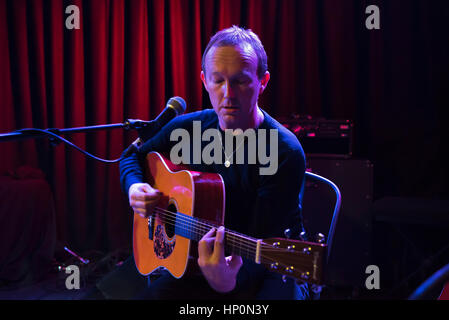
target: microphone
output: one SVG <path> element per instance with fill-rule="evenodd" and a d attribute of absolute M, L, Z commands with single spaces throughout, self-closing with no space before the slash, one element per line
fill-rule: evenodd
<path fill-rule="evenodd" d="M 175 117 L 179 115 L 184 113 L 186 109 L 186 103 L 183 98 L 179 97 L 173 97 L 168 100 L 168 101 L 165 108 L 154 121 L 159 130 L 166 124 Z"/>
<path fill-rule="evenodd" d="M 128 119 L 128 124 L 137 129 L 139 136 L 125 151 L 123 155 L 123 159 L 128 156 L 137 151 L 139 146 L 147 140 L 153 136 L 159 131 L 171 120 L 175 117 L 184 113 L 186 109 L 186 103 L 184 99 L 176 96 L 169 99 L 164 110 L 157 116 L 155 120 L 149 121 L 145 121 L 137 119 Z"/>

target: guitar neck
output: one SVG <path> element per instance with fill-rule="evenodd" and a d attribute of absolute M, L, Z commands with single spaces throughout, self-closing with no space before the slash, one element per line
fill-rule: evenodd
<path fill-rule="evenodd" d="M 225 229 L 225 251 L 234 254 L 253 260 L 258 261 L 260 240 L 256 239 L 234 231 Z M 208 221 L 185 215 L 181 213 L 173 213 L 173 218 L 175 218 L 175 234 L 197 242 L 208 232 L 213 228 L 218 228 L 219 226 L 211 223 Z"/>

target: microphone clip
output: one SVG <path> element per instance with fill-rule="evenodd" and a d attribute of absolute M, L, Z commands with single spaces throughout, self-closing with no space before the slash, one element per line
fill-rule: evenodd
<path fill-rule="evenodd" d="M 156 121 L 145 121 L 138 119 L 127 119 L 123 124 L 125 129 L 128 130 L 132 129 L 136 130 L 140 130 L 148 127 L 154 123 Z"/>

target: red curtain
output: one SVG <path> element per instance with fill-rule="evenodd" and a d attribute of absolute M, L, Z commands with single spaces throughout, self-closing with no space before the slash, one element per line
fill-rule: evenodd
<path fill-rule="evenodd" d="M 330 118 L 351 119 L 356 122 L 356 154 L 375 162 L 377 194 L 446 195 L 448 190 L 448 174 L 444 161 L 447 157 L 446 109 L 448 105 L 448 56 L 447 31 L 448 5 L 446 1 L 401 1 L 281 0 L 94 0 L 88 1 L 0 0 L 0 133 L 23 128 L 64 128 L 122 122 L 128 118 L 152 119 L 163 109 L 168 98 L 177 95 L 186 99 L 189 112 L 208 107 L 210 103 L 200 81 L 201 55 L 209 39 L 216 31 L 234 24 L 253 29 L 260 37 L 269 57 L 270 83 L 261 100 L 261 106 L 275 117 L 297 113 Z M 113 249 L 130 243 L 131 217 L 126 198 L 120 190 L 117 165 L 108 165 L 92 160 L 64 145 L 52 146 L 46 139 L 0 143 L 0 170 L 5 171 L 25 165 L 41 168 L 46 174 L 55 196 L 58 239 L 81 251 L 92 248 Z M 65 136 L 80 147 L 100 157 L 110 159 L 118 158 L 137 134 L 119 130 Z M 381 30 L 367 30 L 365 8 L 371 4 L 379 5 L 381 15 Z M 81 23 L 79 31 L 65 28 L 65 8 L 75 4 L 80 10 Z M 422 170 L 433 167 L 437 174 L 432 179 Z"/>

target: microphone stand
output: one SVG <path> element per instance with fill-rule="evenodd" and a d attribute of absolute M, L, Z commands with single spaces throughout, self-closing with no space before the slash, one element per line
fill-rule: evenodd
<path fill-rule="evenodd" d="M 37 129 L 32 128 L 30 129 L 23 129 L 7 133 L 0 134 L 0 142 L 13 141 L 19 140 L 30 139 L 42 138 L 44 137 L 62 134 L 78 133 L 79 132 L 85 133 L 93 131 L 115 129 L 119 128 L 123 128 L 126 130 L 140 130 L 145 128 L 152 124 L 153 121 L 145 121 L 133 119 L 127 119 L 125 122 L 121 123 L 101 125 L 90 126 L 69 128 L 57 129 L 59 128 Z"/>
<path fill-rule="evenodd" d="M 81 149 L 69 141 L 61 137 L 60 134 L 67 134 L 80 132 L 84 133 L 101 130 L 105 130 L 123 128 L 126 130 L 137 130 L 139 133 L 149 131 L 151 128 L 153 132 L 158 127 L 156 121 L 144 121 L 137 119 L 128 119 L 122 123 L 90 126 L 58 129 L 56 128 L 41 129 L 31 128 L 22 129 L 7 133 L 0 134 L 0 142 L 13 141 L 29 139 L 35 139 L 49 137 L 50 142 L 54 145 L 62 141 L 73 147 L 84 154 L 97 160 L 109 163 L 117 162 L 133 153 L 137 151 L 136 145 L 132 144 L 126 149 L 121 158 L 113 160 L 109 160 L 101 159 Z"/>

